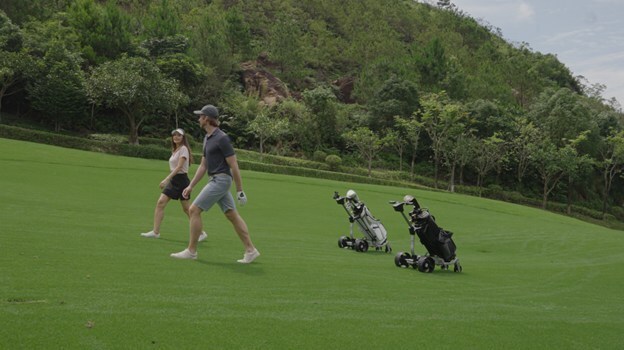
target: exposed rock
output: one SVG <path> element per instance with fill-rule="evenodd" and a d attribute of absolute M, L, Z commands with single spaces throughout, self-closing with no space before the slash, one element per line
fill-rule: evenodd
<path fill-rule="evenodd" d="M 257 60 L 244 62 L 240 64 L 242 70 L 241 74 L 241 78 L 244 85 L 245 93 L 249 96 L 256 96 L 264 105 L 272 106 L 290 97 L 291 96 L 285 84 L 279 79 L 269 72 L 266 68 L 272 66 L 268 59 L 267 55 L 264 53 L 259 56 Z"/>
<path fill-rule="evenodd" d="M 355 103 L 355 99 L 352 98 L 352 92 L 354 88 L 354 83 L 355 79 L 352 77 L 343 77 L 333 81 L 332 84 L 337 87 L 338 90 L 337 99 L 343 103 Z"/>

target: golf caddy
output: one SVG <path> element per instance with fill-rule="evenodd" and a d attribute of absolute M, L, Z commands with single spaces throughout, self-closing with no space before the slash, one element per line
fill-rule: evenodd
<path fill-rule="evenodd" d="M 378 251 L 385 247 L 385 252 L 391 252 L 392 250 L 387 240 L 387 233 L 385 228 L 380 221 L 374 218 L 364 203 L 360 201 L 358 196 L 354 190 L 348 190 L 345 197 L 339 196 L 338 192 L 334 192 L 334 200 L 345 209 L 349 217 L 350 227 L 350 232 L 349 236 L 341 236 L 338 241 L 339 248 L 349 248 L 354 249 L 359 252 L 366 252 L 371 244 Z M 358 228 L 365 236 L 361 239 L 355 239 L 353 229 L 354 223 L 357 223 Z"/>
<path fill-rule="evenodd" d="M 408 224 L 411 237 L 411 254 L 407 252 L 400 252 L 394 257 L 396 267 L 407 267 L 411 266 L 421 272 L 433 273 L 436 263 L 442 270 L 448 270 L 450 265 L 454 265 L 454 272 L 461 272 L 462 268 L 455 253 L 456 249 L 456 245 L 452 239 L 452 232 L 444 230 L 436 224 L 435 219 L 426 208 L 421 208 L 414 196 L 406 195 L 402 202 L 390 201 L 395 211 L 400 212 Z M 419 240 L 425 247 L 429 253 L 422 256 L 416 255 L 414 251 L 415 239 L 415 235 L 418 235 Z M 404 211 L 404 205 L 410 205 L 414 207 L 409 214 L 409 220 Z"/>

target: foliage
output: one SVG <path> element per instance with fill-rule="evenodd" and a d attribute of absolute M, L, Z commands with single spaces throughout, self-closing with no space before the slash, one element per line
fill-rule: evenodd
<path fill-rule="evenodd" d="M 20 122 L 55 126 L 67 132 L 127 132 L 135 143 L 141 135 L 160 136 L 181 125 L 196 137 L 201 136 L 194 119 L 180 116 L 207 103 L 217 104 L 223 113 L 222 126 L 240 148 L 257 147 L 257 138 L 248 128 L 262 107 L 258 100 L 248 95 L 241 80 L 242 71 L 255 66 L 273 74 L 291 93 L 265 113 L 268 118 L 288 121 L 288 132 L 273 140 L 262 152 L 311 157 L 317 149 L 342 157 L 342 166 L 356 169 L 366 161 L 354 155 L 342 135 L 364 126 L 386 142 L 371 163 L 370 172 L 398 169 L 406 180 L 454 185 L 457 174 L 460 184 L 491 184 L 532 194 L 544 192 L 536 161 L 535 138 L 549 140 L 559 153 L 584 134 L 583 140 L 574 146 L 577 155 L 568 159 L 604 162 L 606 139 L 624 128 L 621 104 L 603 97 L 605 87 L 574 76 L 553 54 L 536 52 L 527 44 L 510 44 L 504 40 L 499 30 L 465 13 L 449 1 L 406 2 L 303 0 L 235 1 L 123 0 L 109 1 L 87 0 L 4 0 L 0 6 L 0 54 L 0 112 L 14 114 Z M 158 90 L 150 103 L 143 102 L 127 107 L 91 97 L 90 119 L 78 117 L 81 75 L 87 77 L 87 91 L 93 92 L 94 73 L 123 60 L 141 60 L 158 68 L 154 79 L 144 77 L 142 65 L 119 66 L 118 75 L 109 70 L 111 81 L 135 82 L 141 91 Z M 606 184 L 602 166 L 593 173 L 562 175 L 563 182 L 556 185 L 549 198 L 556 201 L 571 200 L 595 207 L 603 200 L 611 207 L 623 203 L 624 180 L 614 175 L 608 197 L 603 194 Z M 502 140 L 501 161 L 483 177 L 471 166 L 470 149 L 494 136 Z M 432 130 L 433 123 L 423 123 L 425 104 L 432 114 L 430 92 L 439 96 L 439 114 L 461 114 L 457 127 L 440 137 L 445 121 Z M 40 111 L 58 109 L 62 105 L 67 106 L 52 119 Z M 78 69 L 65 58 L 80 55 Z M 410 174 L 402 173 L 404 159 L 410 159 Z M 67 73 L 68 80 L 46 79 L 47 72 L 57 78 Z M 435 180 L 422 179 L 433 171 Z M 36 70 L 45 66 L 46 74 Z"/>
<path fill-rule="evenodd" d="M 45 116 L 50 118 L 54 124 L 55 131 L 60 131 L 62 126 L 82 124 L 82 119 L 86 118 L 87 97 L 85 91 L 85 78 L 84 73 L 80 68 L 81 59 L 61 46 L 50 48 L 41 62 L 39 78 L 29 85 L 28 89 L 29 95 L 33 108 Z"/>
<path fill-rule="evenodd" d="M 76 31 L 79 35 L 83 53 L 88 60 L 93 63 L 102 63 L 110 59 L 116 59 L 123 53 L 128 52 L 132 50 L 131 36 L 131 20 L 128 14 L 122 10 L 112 1 L 108 1 L 105 5 L 101 5 L 94 0 L 76 0 L 68 9 L 68 22 Z"/>
<path fill-rule="evenodd" d="M 382 146 L 382 140 L 370 129 L 364 127 L 360 127 L 355 130 L 344 133 L 343 137 L 349 145 L 356 148 L 363 160 L 367 161 L 368 167 L 368 176 L 371 177 L 372 166 L 372 162 L 375 157 Z"/>
<path fill-rule="evenodd" d="M 178 85 L 176 81 L 164 77 L 158 68 L 151 62 L 141 58 L 123 57 L 117 60 L 105 63 L 94 69 L 87 82 L 87 93 L 94 103 L 109 108 L 120 110 L 129 122 L 130 136 L 128 141 L 132 144 L 138 144 L 138 130 L 142 123 L 150 117 L 159 112 L 169 112 L 174 110 L 180 101 L 177 97 Z"/>
<path fill-rule="evenodd" d="M 331 170 L 338 170 L 342 162 L 342 160 L 339 156 L 335 155 L 331 154 L 333 155 L 328 155 L 325 159 L 325 161 L 329 166 Z"/>
<path fill-rule="evenodd" d="M 406 118 L 411 116 L 413 112 L 419 110 L 420 106 L 418 90 L 416 84 L 407 80 L 400 80 L 398 77 L 394 76 L 387 80 L 371 101 L 370 105 L 371 115 L 371 120 L 370 125 L 376 129 L 380 129 L 384 127 L 394 127 L 394 117 L 402 117 Z"/>

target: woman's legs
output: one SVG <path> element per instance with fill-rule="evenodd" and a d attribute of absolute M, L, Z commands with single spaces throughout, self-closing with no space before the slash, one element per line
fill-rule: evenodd
<path fill-rule="evenodd" d="M 164 217 L 164 210 L 166 206 L 170 199 L 169 197 L 164 194 L 161 194 L 157 202 L 156 207 L 154 212 L 154 216 L 153 231 L 155 234 L 159 234 L 160 228 L 160 226 Z"/>

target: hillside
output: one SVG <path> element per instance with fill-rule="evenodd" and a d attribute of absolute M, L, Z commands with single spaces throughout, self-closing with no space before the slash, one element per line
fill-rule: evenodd
<path fill-rule="evenodd" d="M 120 0 L 113 2 L 89 0 L 67 1 L 6 0 L 0 4 L 0 67 L 3 73 L 0 111 L 17 115 L 17 119 L 0 119 L 0 123 L 28 120 L 55 130 L 86 135 L 96 133 L 126 133 L 133 144 L 142 136 L 162 137 L 175 127 L 185 127 L 196 139 L 202 136 L 189 112 L 209 102 L 218 105 L 223 115 L 222 126 L 241 148 L 310 159 L 338 156 L 342 165 L 432 177 L 450 191 L 466 183 L 484 190 L 500 188 L 542 201 L 544 208 L 551 201 L 581 205 L 623 218 L 624 187 L 619 176 L 624 158 L 619 145 L 624 137 L 621 111 L 603 100 L 571 75 L 569 69 L 553 55 L 506 43 L 496 29 L 484 26 L 444 1 L 437 7 L 412 1 L 242 1 Z"/>

